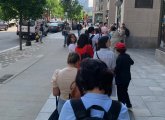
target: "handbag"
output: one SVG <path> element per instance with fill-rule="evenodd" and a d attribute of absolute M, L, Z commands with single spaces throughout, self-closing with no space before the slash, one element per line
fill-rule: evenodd
<path fill-rule="evenodd" d="M 73 81 L 70 86 L 71 93 L 69 94 L 69 98 L 72 99 L 77 99 L 81 98 L 81 93 L 78 87 L 79 86 L 77 86 L 75 81 Z"/>
<path fill-rule="evenodd" d="M 59 114 L 57 109 L 58 103 L 58 99 L 56 95 L 56 108 L 51 115 L 48 120 L 58 120 L 59 116 Z"/>

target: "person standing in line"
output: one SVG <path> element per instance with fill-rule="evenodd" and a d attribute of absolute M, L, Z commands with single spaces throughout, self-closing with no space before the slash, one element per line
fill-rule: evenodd
<path fill-rule="evenodd" d="M 64 38 L 64 43 L 63 47 L 66 47 L 68 34 L 70 33 L 71 28 L 69 27 L 69 23 L 66 23 L 66 24 L 62 32 L 63 32 Z"/>
<path fill-rule="evenodd" d="M 92 41 L 94 40 L 92 40 L 95 35 L 95 31 L 94 27 L 89 27 L 88 30 L 88 35 L 87 33 L 89 43 L 92 45 L 93 48 Z"/>
<path fill-rule="evenodd" d="M 95 28 L 94 32 L 96 32 L 94 34 L 96 35 L 92 38 L 92 42 L 93 50 L 96 51 L 98 50 L 98 41 L 102 36 L 103 35 L 99 32 L 99 28 Z"/>
<path fill-rule="evenodd" d="M 67 44 L 69 52 L 75 52 L 75 49 L 77 45 L 76 42 L 77 44 L 77 38 L 74 33 L 70 33 L 72 34 L 69 34 L 67 40 Z"/>
<path fill-rule="evenodd" d="M 42 23 L 40 26 L 40 42 L 43 43 L 42 38 L 43 40 L 43 34 L 44 30 L 43 25 Z"/>
<path fill-rule="evenodd" d="M 114 71 L 116 64 L 116 60 L 114 52 L 109 49 L 110 45 L 110 40 L 108 36 L 104 36 L 100 38 L 98 42 L 98 46 L 99 50 L 97 51 L 95 51 L 94 56 L 93 58 L 95 59 L 99 59 L 104 62 L 105 62 L 109 69 L 110 70 L 114 72 Z"/>
<path fill-rule="evenodd" d="M 101 30 L 102 36 L 109 36 L 109 32 L 108 25 L 105 21 L 104 26 L 101 27 Z"/>
<path fill-rule="evenodd" d="M 86 34 L 81 34 L 79 38 L 77 43 L 77 47 L 75 49 L 76 52 L 80 55 L 81 59 L 81 60 L 88 57 L 92 58 L 94 53 L 93 50 L 92 45 L 89 43 L 88 38 Z"/>
<path fill-rule="evenodd" d="M 121 42 L 125 43 L 126 37 L 127 37 L 125 33 L 125 30 L 126 28 L 124 23 L 122 23 L 121 27 L 119 29 L 120 36 L 121 38 Z"/>
<path fill-rule="evenodd" d="M 111 48 L 115 53 L 115 45 L 118 41 L 119 43 L 121 39 L 120 40 L 120 35 L 118 31 L 118 29 L 117 31 L 115 26 L 111 26 L 110 30 L 111 42 Z"/>
<path fill-rule="evenodd" d="M 124 43 L 120 42 L 118 42 L 117 44 L 116 42 L 115 48 L 116 50 L 119 54 L 116 61 L 115 74 L 115 79 L 117 87 L 117 91 L 118 101 L 123 102 L 121 103 L 126 104 L 126 105 L 130 110 L 132 107 L 132 105 L 129 98 L 128 89 L 131 78 L 131 74 L 130 69 L 132 64 L 133 66 L 134 62 L 131 58 L 126 52 L 126 47 Z"/>
<path fill-rule="evenodd" d="M 83 28 L 81 24 L 79 22 L 77 25 L 78 37 L 80 36 L 82 28 Z"/>
<path fill-rule="evenodd" d="M 115 118 L 112 120 L 130 120 L 127 107 L 121 103 L 117 101 L 115 101 L 111 99 L 112 85 L 113 75 L 109 70 L 106 64 L 100 60 L 88 58 L 83 60 L 80 65 L 80 68 L 77 73 L 76 78 L 76 83 L 80 90 L 82 87 L 82 92 L 86 93 L 80 98 L 82 99 L 75 99 L 67 100 L 64 105 L 61 111 L 59 118 L 59 120 L 75 120 L 90 119 L 94 118 L 99 120 L 103 119 L 108 120 L 110 120 L 110 118 Z M 107 112 L 112 108 L 111 112 L 110 117 L 106 115 L 110 112 Z M 99 107 L 101 109 L 96 109 Z M 115 107 L 114 103 L 116 103 Z"/>
<path fill-rule="evenodd" d="M 102 33 L 101 30 L 101 29 L 103 26 L 103 22 L 99 22 L 99 32 Z"/>
<path fill-rule="evenodd" d="M 80 58 L 78 54 L 74 52 L 70 52 L 72 53 L 69 53 L 67 60 L 67 65 L 68 63 L 67 67 L 64 68 L 60 70 L 58 69 L 55 71 L 52 77 L 52 87 L 53 85 L 52 91 L 54 96 L 59 96 L 58 105 L 58 112 L 59 114 L 61 110 L 63 105 L 65 102 L 65 101 L 69 99 L 69 95 L 71 92 L 70 85 L 71 87 L 71 85 L 75 80 L 77 72 L 77 68 L 79 67 L 80 62 Z"/>

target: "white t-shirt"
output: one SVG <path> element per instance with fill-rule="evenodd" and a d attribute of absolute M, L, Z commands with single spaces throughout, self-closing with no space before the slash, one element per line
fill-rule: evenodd
<path fill-rule="evenodd" d="M 69 52 L 75 52 L 75 49 L 77 45 L 72 43 L 72 45 L 71 43 L 68 47 Z"/>
<path fill-rule="evenodd" d="M 96 48 L 95 44 L 98 43 L 98 39 L 102 37 L 101 34 L 95 34 L 95 35 L 92 39 L 92 45 L 94 49 L 95 52 Z"/>

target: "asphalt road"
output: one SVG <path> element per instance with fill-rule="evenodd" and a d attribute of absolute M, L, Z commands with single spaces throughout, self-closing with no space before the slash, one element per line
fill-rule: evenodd
<path fill-rule="evenodd" d="M 18 28 L 14 27 L 9 28 L 7 31 L 0 31 L 0 51 L 1 51 L 14 47 L 19 45 L 19 38 L 16 34 L 16 29 Z"/>

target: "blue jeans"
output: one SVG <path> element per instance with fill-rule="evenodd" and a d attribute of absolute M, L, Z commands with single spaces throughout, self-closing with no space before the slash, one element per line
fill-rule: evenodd
<path fill-rule="evenodd" d="M 78 30 L 78 36 L 80 36 L 81 32 L 81 30 Z"/>
<path fill-rule="evenodd" d="M 40 35 L 40 41 L 42 44 L 43 33 Z"/>
<path fill-rule="evenodd" d="M 59 97 L 58 106 L 57 108 L 59 115 L 63 106 L 66 101 L 67 100 L 64 100 L 60 98 Z"/>

